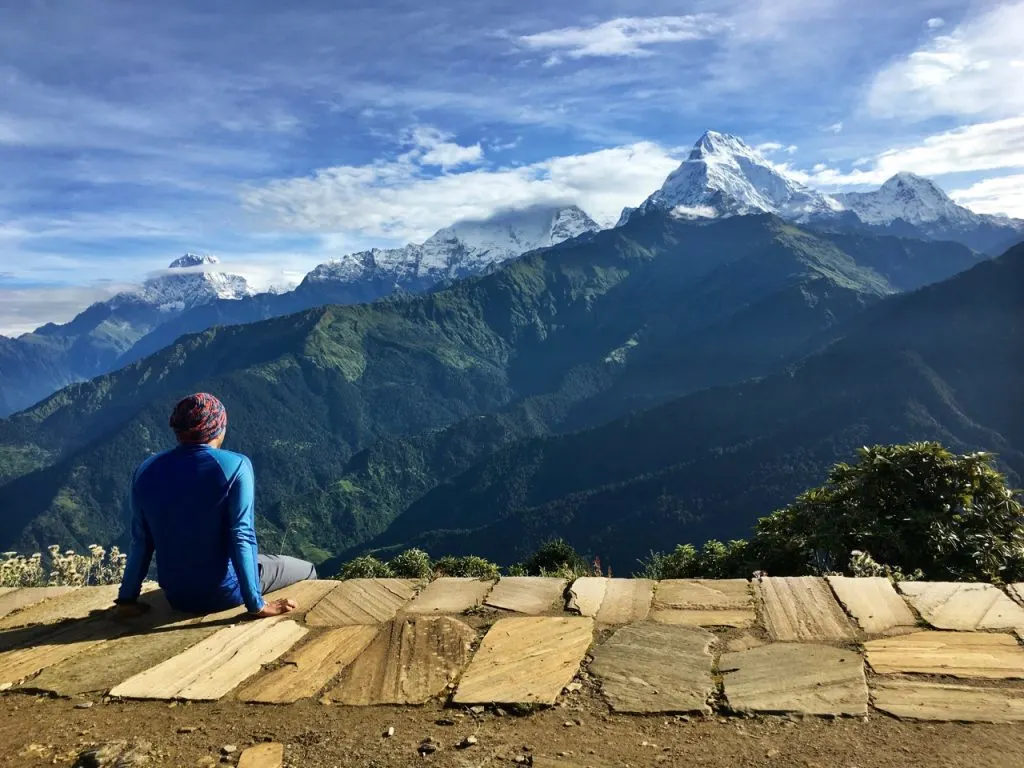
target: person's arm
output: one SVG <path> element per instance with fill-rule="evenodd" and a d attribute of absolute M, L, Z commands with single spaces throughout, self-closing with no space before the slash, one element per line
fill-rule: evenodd
<path fill-rule="evenodd" d="M 136 487 L 137 473 L 133 477 L 129 497 L 130 519 L 130 534 L 131 538 L 128 557 L 117 600 L 117 604 L 128 605 L 136 602 L 141 591 L 142 583 L 148 572 L 154 552 L 154 544 L 151 533 L 146 522 Z"/>
<path fill-rule="evenodd" d="M 264 609 L 265 604 L 261 594 L 257 557 L 257 543 L 254 518 L 254 477 L 251 462 L 245 458 L 232 480 L 228 495 L 227 513 L 229 534 L 230 556 L 240 584 L 241 593 L 247 609 L 252 614 L 257 614 Z"/>

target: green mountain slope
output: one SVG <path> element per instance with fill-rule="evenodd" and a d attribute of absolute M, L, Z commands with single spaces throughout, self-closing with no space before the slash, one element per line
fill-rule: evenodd
<path fill-rule="evenodd" d="M 363 542 L 439 481 L 455 475 L 511 440 L 594 424 L 690 390 L 767 373 L 894 288 L 889 276 L 903 265 L 898 257 L 873 269 L 831 241 L 764 215 L 700 224 L 651 215 L 588 240 L 530 254 L 485 277 L 471 279 L 430 295 L 316 310 L 249 325 L 210 329 L 105 377 L 69 387 L 0 425 L 0 545 L 32 548 L 54 542 L 79 545 L 117 540 L 125 530 L 122 501 L 133 466 L 169 442 L 165 416 L 180 395 L 200 389 L 215 391 L 229 407 L 229 446 L 250 454 L 257 470 L 259 524 L 264 540 L 287 550 L 322 556 Z M 903 246 L 904 259 L 935 254 L 966 267 L 978 257 L 960 245 L 921 243 Z M 629 375 L 643 365 L 659 367 L 656 389 L 644 386 L 645 374 Z M 758 354 L 722 355 L 719 338 Z"/>
<path fill-rule="evenodd" d="M 507 563 L 529 552 L 542 540 L 557 535 L 620 569 L 630 569 L 639 557 L 677 542 L 746 535 L 754 521 L 823 479 L 828 468 L 866 443 L 935 439 L 959 451 L 983 448 L 997 451 L 1013 478 L 1024 476 L 1024 411 L 1019 407 L 1024 378 L 1024 245 L 938 285 L 878 303 L 853 324 L 850 333 L 797 365 L 761 380 L 703 391 L 640 414 L 576 434 L 525 441 L 505 448 L 412 504 L 370 547 L 422 546 L 432 551 L 481 554 Z"/>

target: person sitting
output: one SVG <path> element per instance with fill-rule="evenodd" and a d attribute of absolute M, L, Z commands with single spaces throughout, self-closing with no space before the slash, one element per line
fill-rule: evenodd
<path fill-rule="evenodd" d="M 141 613 L 146 607 L 137 601 L 154 553 L 157 558 L 158 582 L 172 608 L 190 613 L 209 613 L 244 605 L 252 617 L 270 617 L 296 610 L 296 602 L 283 598 L 267 602 L 261 596 L 303 580 L 318 578 L 313 564 L 293 557 L 258 554 L 254 520 L 254 473 L 249 457 L 222 449 L 227 427 L 227 413 L 222 403 L 212 394 L 197 393 L 180 400 L 169 419 L 179 445 L 148 458 L 134 472 L 130 494 L 131 544 L 117 600 L 117 612 L 125 617 Z"/>

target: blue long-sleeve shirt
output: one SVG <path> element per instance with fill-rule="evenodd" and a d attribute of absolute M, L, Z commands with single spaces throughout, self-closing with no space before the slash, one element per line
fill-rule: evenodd
<path fill-rule="evenodd" d="M 263 608 L 257 561 L 257 544 L 254 523 L 254 477 L 251 463 L 247 456 L 202 445 L 181 445 L 147 459 L 134 473 L 130 497 L 131 523 L 131 544 L 118 600 L 131 602 L 137 598 L 155 551 L 159 584 L 172 607 L 188 612 L 205 613 L 228 609 L 244 603 L 251 613 Z"/>

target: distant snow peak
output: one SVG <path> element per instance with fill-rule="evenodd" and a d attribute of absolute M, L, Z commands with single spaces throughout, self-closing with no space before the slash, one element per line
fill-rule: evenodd
<path fill-rule="evenodd" d="M 169 263 L 168 270 L 147 279 L 133 297 L 164 311 L 175 312 L 208 303 L 216 299 L 237 299 L 257 293 L 242 276 L 204 269 L 198 269 L 220 263 L 216 256 L 187 253 Z"/>
<path fill-rule="evenodd" d="M 898 219 L 917 225 L 931 224 L 939 222 L 956 226 L 976 226 L 987 218 L 953 202 L 932 180 L 908 172 L 900 172 L 889 179 L 877 190 L 869 192 L 855 192 L 836 194 L 836 198 L 867 224 L 888 224 Z"/>
<path fill-rule="evenodd" d="M 638 210 L 660 209 L 691 218 L 704 218 L 767 212 L 798 220 L 803 220 L 841 210 L 842 206 L 830 197 L 811 189 L 774 166 L 759 152 L 736 136 L 707 130 L 697 141 L 686 160 L 667 178 L 662 187 L 647 199 Z M 624 210 L 623 220 L 629 216 Z"/>
<path fill-rule="evenodd" d="M 219 264 L 219 259 L 215 256 L 207 254 L 202 255 L 191 253 L 185 253 L 184 255 L 176 259 L 169 264 L 169 269 L 180 269 L 196 267 L 211 264 Z"/>
<path fill-rule="evenodd" d="M 350 254 L 320 265 L 307 275 L 305 283 L 332 281 L 346 282 L 390 280 L 397 286 L 410 287 L 429 285 L 447 279 L 482 273 L 494 265 L 535 249 L 552 246 L 589 232 L 595 232 L 600 228 L 583 210 L 574 205 L 562 206 L 540 206 L 504 211 L 486 219 L 461 221 L 438 231 L 421 244 L 412 244 L 396 249 L 374 249 Z"/>

